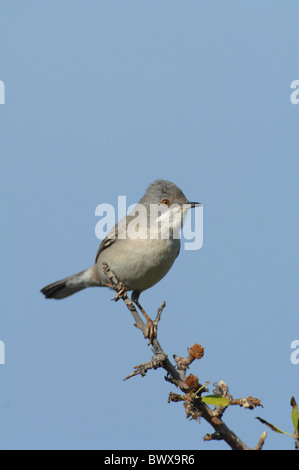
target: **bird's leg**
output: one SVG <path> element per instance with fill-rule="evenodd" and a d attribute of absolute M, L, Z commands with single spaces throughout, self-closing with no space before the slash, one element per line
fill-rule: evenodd
<path fill-rule="evenodd" d="M 140 292 L 136 291 L 133 291 L 131 298 L 132 302 L 134 302 L 139 309 L 141 311 L 147 322 L 146 325 L 146 330 L 145 337 L 149 339 L 149 345 L 152 344 L 153 339 L 157 337 L 157 327 L 148 315 L 140 304 L 139 301 Z"/>

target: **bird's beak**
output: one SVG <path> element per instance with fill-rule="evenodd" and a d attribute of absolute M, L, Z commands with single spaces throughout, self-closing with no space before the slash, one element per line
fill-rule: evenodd
<path fill-rule="evenodd" d="M 202 203 L 196 202 L 188 202 L 188 204 L 189 204 L 191 208 L 200 207 L 204 206 L 203 205 Z"/>

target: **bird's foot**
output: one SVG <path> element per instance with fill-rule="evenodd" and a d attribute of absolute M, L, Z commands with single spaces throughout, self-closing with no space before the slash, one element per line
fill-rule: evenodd
<path fill-rule="evenodd" d="M 119 284 L 119 287 L 114 299 L 113 299 L 116 303 L 120 298 L 124 297 L 123 296 L 127 291 L 125 286 L 121 281 Z"/>
<path fill-rule="evenodd" d="M 157 336 L 157 327 L 158 321 L 152 321 L 143 308 L 140 304 L 138 299 L 139 299 L 140 292 L 136 291 L 133 291 L 131 299 L 136 305 L 142 313 L 145 319 L 146 319 L 146 323 L 144 333 L 144 337 L 149 339 L 149 341 L 148 345 L 152 345 L 153 341 Z"/>
<path fill-rule="evenodd" d="M 157 336 L 157 326 L 147 315 L 147 320 L 145 334 L 145 338 L 148 338 L 149 340 L 148 346 L 149 345 L 151 345 L 153 341 Z"/>

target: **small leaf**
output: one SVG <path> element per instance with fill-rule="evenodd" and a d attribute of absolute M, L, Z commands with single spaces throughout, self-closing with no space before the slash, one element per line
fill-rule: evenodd
<path fill-rule="evenodd" d="M 202 397 L 202 401 L 207 404 L 209 405 L 216 406 L 221 406 L 226 407 L 230 404 L 230 400 L 226 397 L 219 395 L 206 395 Z"/>
<path fill-rule="evenodd" d="M 265 420 L 259 417 L 255 418 L 258 419 L 261 423 L 266 425 L 267 426 L 272 430 L 278 433 L 282 433 L 284 432 L 275 426 L 269 423 Z"/>
<path fill-rule="evenodd" d="M 259 417 L 256 417 L 261 423 L 266 425 L 267 426 L 273 431 L 275 432 L 284 434 L 289 436 L 294 437 L 294 435 L 288 433 L 281 430 L 275 426 L 263 419 Z"/>
<path fill-rule="evenodd" d="M 291 398 L 291 399 L 292 413 L 291 413 L 294 430 L 295 434 L 298 433 L 299 418 L 298 407 L 296 401 L 294 397 Z"/>

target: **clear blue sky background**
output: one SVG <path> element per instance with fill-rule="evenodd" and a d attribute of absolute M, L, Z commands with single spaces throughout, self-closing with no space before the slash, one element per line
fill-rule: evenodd
<path fill-rule="evenodd" d="M 6 83 L 6 104 L 0 106 L 1 128 L 1 293 L 0 338 L 6 346 L 6 366 L 0 366 L 0 448 L 7 449 L 227 449 L 223 442 L 203 442 L 202 437 L 212 430 L 207 423 L 188 422 L 182 404 L 167 404 L 168 393 L 176 390 L 163 379 L 163 371 L 150 372 L 147 377 L 121 381 L 136 365 L 151 358 L 151 352 L 123 304 L 110 302 L 113 293 L 105 289 L 89 289 L 63 301 L 46 301 L 39 291 L 44 285 L 92 265 L 99 242 L 94 235 L 96 206 L 102 202 L 116 204 L 118 195 L 126 195 L 130 204 L 139 200 L 148 184 L 158 178 L 169 179 L 181 187 L 190 199 L 204 202 L 204 245 L 200 251 L 183 251 L 167 278 L 142 296 L 143 305 L 153 314 L 165 298 L 168 304 L 159 327 L 160 342 L 168 354 L 186 355 L 187 348 L 197 341 L 205 347 L 205 357 L 190 369 L 202 382 L 226 380 L 234 397 L 251 395 L 260 398 L 265 408 L 250 411 L 234 407 L 225 414 L 227 424 L 249 445 L 254 447 L 265 427 L 254 418 L 259 416 L 292 433 L 290 398 L 294 394 L 299 403 L 298 385 L 299 365 L 292 365 L 290 343 L 298 337 L 298 139 L 299 107 L 290 103 L 290 82 L 299 78 L 298 55 L 299 45 L 298 2 L 145 0 L 43 0 L 2 0 L 0 26 L 0 79 Z M 293 440 L 269 431 L 265 449 L 293 449 Z"/>

